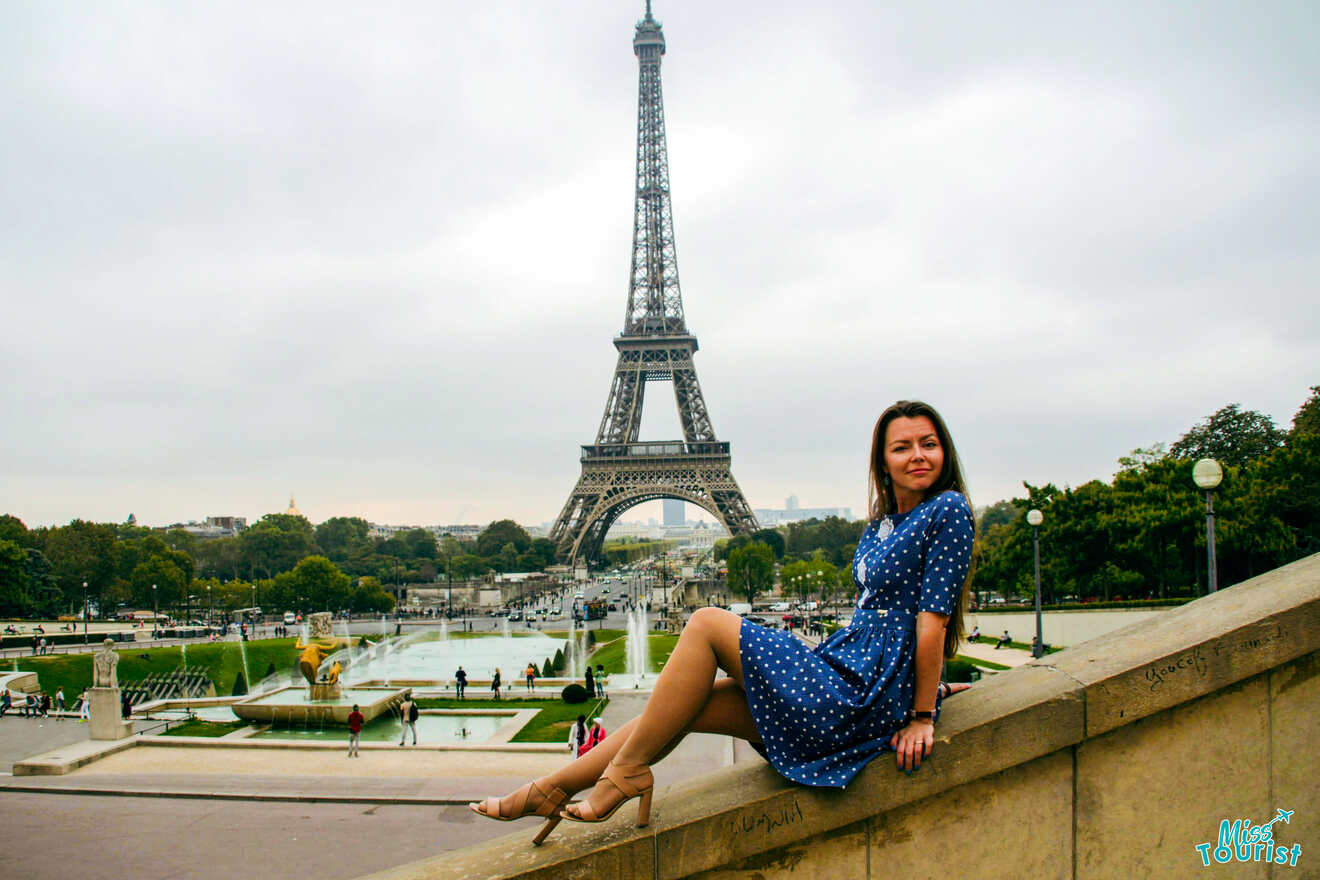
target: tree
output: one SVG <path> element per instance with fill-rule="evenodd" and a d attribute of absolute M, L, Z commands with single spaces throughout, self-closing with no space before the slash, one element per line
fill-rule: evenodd
<path fill-rule="evenodd" d="M 267 602 L 284 607 L 292 607 L 301 597 L 310 608 L 336 611 L 348 607 L 350 596 L 350 579 L 324 556 L 308 556 L 298 562 L 292 571 L 282 573 L 275 577 Z"/>
<path fill-rule="evenodd" d="M 81 602 L 83 581 L 88 584 L 88 593 L 91 600 L 99 605 L 102 594 L 114 583 L 119 549 L 113 526 L 77 520 L 66 526 L 50 530 L 45 536 L 44 551 L 52 566 L 52 572 L 61 594 L 59 601 L 61 605 Z"/>
<path fill-rule="evenodd" d="M 292 570 L 298 561 L 314 552 L 313 530 L 309 521 L 300 515 L 280 514 L 269 514 L 239 534 L 239 540 L 243 563 L 250 573 L 260 571 L 271 577 L 278 573 Z"/>
<path fill-rule="evenodd" d="M 777 529 L 759 529 L 751 535 L 751 541 L 759 542 L 765 544 L 771 548 L 777 560 L 783 558 L 785 550 L 785 541 L 784 537 Z"/>
<path fill-rule="evenodd" d="M 1290 441 L 1304 435 L 1320 435 L 1320 385 L 1310 387 L 1311 395 L 1302 405 L 1294 417 L 1293 426 L 1290 432 Z"/>
<path fill-rule="evenodd" d="M 1253 410 L 1243 410 L 1235 403 L 1222 408 L 1191 429 L 1170 447 L 1169 453 L 1176 458 L 1194 460 L 1208 457 L 1217 460 L 1221 465 L 1244 466 L 1281 446 L 1286 437 L 1269 416 Z"/>
<path fill-rule="evenodd" d="M 24 569 L 27 557 L 25 550 L 17 543 L 11 540 L 0 538 L 0 616 L 9 617 L 19 617 L 27 615 L 30 611 L 32 604 L 28 591 L 27 577 Z"/>
<path fill-rule="evenodd" d="M 364 519 L 357 517 L 332 517 L 316 527 L 314 533 L 315 542 L 323 554 L 333 561 L 342 562 L 352 557 L 363 555 L 370 552 L 369 523 Z"/>
<path fill-rule="evenodd" d="M 35 539 L 20 519 L 9 514 L 2 514 L 0 518 L 0 540 L 9 540 L 24 548 L 35 546 Z"/>
<path fill-rule="evenodd" d="M 491 523 L 477 538 L 476 547 L 477 555 L 489 557 L 499 553 L 506 544 L 512 543 L 516 554 L 527 550 L 532 542 L 530 535 L 514 521 L 506 519 Z"/>
<path fill-rule="evenodd" d="M 731 590 L 739 590 L 749 603 L 753 603 L 757 594 L 769 590 L 773 583 L 774 567 L 774 552 L 768 545 L 758 542 L 754 542 L 744 547 L 740 547 L 731 551 L 728 560 L 728 582 Z"/>

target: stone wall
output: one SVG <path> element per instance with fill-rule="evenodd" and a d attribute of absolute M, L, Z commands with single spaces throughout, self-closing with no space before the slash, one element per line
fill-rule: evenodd
<path fill-rule="evenodd" d="M 989 679 L 949 703 L 939 726 L 935 756 L 918 772 L 906 777 L 888 755 L 876 760 L 842 793 L 790 785 L 765 765 L 733 768 L 657 792 L 650 827 L 636 830 L 623 815 L 601 826 L 561 825 L 542 849 L 531 848 L 532 821 L 507 837 L 373 875 L 378 878 L 702 878 L 706 880 L 896 877 L 1320 877 L 1320 749 L 1320 556 L 1314 556 L 1137 624 Z M 1212 859 L 1222 819 L 1267 822 L 1280 809 L 1294 811 L 1290 822 L 1272 826 L 1278 846 L 1301 845 L 1294 867 L 1255 863 L 1219 865 Z M 1209 843 L 1207 869 L 1196 846 Z"/>

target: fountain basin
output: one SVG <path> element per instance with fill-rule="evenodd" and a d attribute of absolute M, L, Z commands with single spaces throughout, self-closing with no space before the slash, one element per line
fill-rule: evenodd
<path fill-rule="evenodd" d="M 343 687 L 338 697 L 329 699 L 313 699 L 304 687 L 289 687 L 236 702 L 230 707 L 234 714 L 244 720 L 268 723 L 292 724 L 297 723 L 329 723 L 345 725 L 355 703 L 367 722 L 398 707 L 409 692 L 409 688 L 389 687 L 383 688 Z"/>

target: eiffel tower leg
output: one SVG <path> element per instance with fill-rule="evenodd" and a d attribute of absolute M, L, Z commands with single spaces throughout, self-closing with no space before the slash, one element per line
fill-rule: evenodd
<path fill-rule="evenodd" d="M 602 421 L 598 430 L 597 443 L 623 443 L 636 441 L 639 433 L 646 383 L 639 351 L 620 351 L 619 358 Z"/>

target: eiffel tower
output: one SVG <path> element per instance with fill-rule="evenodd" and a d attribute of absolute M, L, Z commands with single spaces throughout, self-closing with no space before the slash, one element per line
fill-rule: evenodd
<path fill-rule="evenodd" d="M 623 511 L 646 501 L 670 497 L 694 504 L 716 516 L 733 535 L 747 534 L 759 527 L 732 473 L 729 443 L 717 441 L 692 361 L 699 344 L 686 327 L 681 297 L 673 228 L 660 70 L 665 38 L 647 0 L 645 18 L 637 24 L 632 46 L 639 61 L 639 84 L 635 206 L 630 285 L 623 332 L 613 342 L 620 355 L 595 443 L 581 447 L 582 473 L 550 533 L 561 559 L 598 558 L 607 530 Z M 674 441 L 638 442 L 646 382 L 672 381 L 684 437 Z"/>

